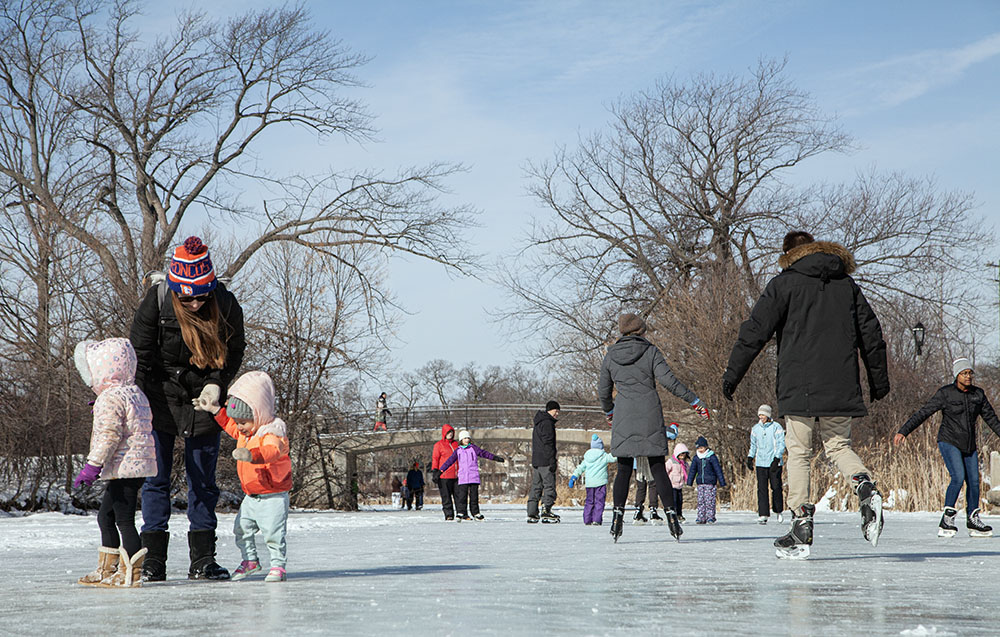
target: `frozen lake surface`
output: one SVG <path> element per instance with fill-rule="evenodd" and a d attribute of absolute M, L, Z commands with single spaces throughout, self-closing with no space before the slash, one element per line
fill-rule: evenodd
<path fill-rule="evenodd" d="M 485 505 L 486 522 L 445 522 L 436 506 L 421 511 L 293 512 L 289 524 L 289 580 L 266 585 L 259 576 L 239 582 L 188 582 L 185 516 L 173 516 L 167 582 L 129 591 L 78 587 L 75 580 L 96 566 L 99 536 L 95 517 L 53 513 L 0 518 L 0 561 L 6 578 L 0 593 L 0 634 L 88 635 L 93 634 L 211 635 L 216 634 L 463 635 L 616 634 L 939 635 L 996 634 L 1000 627 L 996 573 L 1000 571 L 1000 538 L 936 537 L 937 514 L 887 514 L 885 532 L 877 550 L 862 540 L 856 513 L 825 512 L 817 515 L 813 556 L 807 561 L 776 560 L 771 543 L 788 525 L 757 525 L 755 514 L 721 512 L 717 525 L 686 524 L 681 543 L 672 541 L 665 526 L 627 526 L 617 545 L 609 538 L 610 507 L 602 527 L 583 526 L 581 509 L 558 509 L 564 520 L 560 525 L 525 524 L 523 507 Z M 231 531 L 234 515 L 220 515 L 219 562 L 231 570 L 240 562 Z"/>

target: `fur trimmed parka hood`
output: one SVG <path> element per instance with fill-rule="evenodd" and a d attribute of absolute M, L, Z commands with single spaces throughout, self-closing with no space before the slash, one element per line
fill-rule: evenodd
<path fill-rule="evenodd" d="M 839 243 L 826 241 L 814 241 L 814 242 L 801 245 L 780 256 L 778 263 L 779 267 L 783 270 L 787 269 L 804 257 L 816 254 L 827 254 L 837 257 L 842 261 L 845 274 L 852 275 L 856 269 L 856 263 L 852 253 Z"/>

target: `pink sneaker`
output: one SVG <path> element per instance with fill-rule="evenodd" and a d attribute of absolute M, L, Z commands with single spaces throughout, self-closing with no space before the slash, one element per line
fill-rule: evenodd
<path fill-rule="evenodd" d="M 235 581 L 243 579 L 254 573 L 258 572 L 262 570 L 258 560 L 248 561 L 244 560 L 234 571 L 231 577 L 231 580 Z"/>
<path fill-rule="evenodd" d="M 286 580 L 286 570 L 282 567 L 272 567 L 265 578 L 265 582 L 278 582 Z"/>

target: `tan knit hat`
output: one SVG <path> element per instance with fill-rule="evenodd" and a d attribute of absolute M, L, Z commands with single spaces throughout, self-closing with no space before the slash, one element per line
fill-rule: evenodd
<path fill-rule="evenodd" d="M 644 335 L 647 329 L 647 325 L 643 319 L 634 313 L 625 313 L 619 316 L 619 330 L 623 336 L 630 335 L 635 335 L 640 336 Z"/>

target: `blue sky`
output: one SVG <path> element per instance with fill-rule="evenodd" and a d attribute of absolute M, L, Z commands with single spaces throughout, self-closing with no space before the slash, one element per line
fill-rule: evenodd
<path fill-rule="evenodd" d="M 762 57 L 788 59 L 787 75 L 855 138 L 858 152 L 818 158 L 796 169 L 797 181 L 850 181 L 856 172 L 872 168 L 935 177 L 941 188 L 974 192 L 982 215 L 992 224 L 1000 219 L 997 153 L 1000 146 L 1000 2 L 819 2 L 788 0 L 763 2 L 377 2 L 310 2 L 317 26 L 374 59 L 358 72 L 368 87 L 358 92 L 376 116 L 379 142 L 362 146 L 290 136 L 266 155 L 285 169 L 300 163 L 312 173 L 318 168 L 381 167 L 387 170 L 437 160 L 461 162 L 470 170 L 452 181 L 448 201 L 470 203 L 482 211 L 481 226 L 468 236 L 472 247 L 492 263 L 518 246 L 533 218 L 545 213 L 525 193 L 524 163 L 548 158 L 558 145 L 574 145 L 579 135 L 603 128 L 608 121 L 607 105 L 619 97 L 648 87 L 666 74 L 680 80 L 700 72 L 742 73 Z M 388 276 L 401 304 L 409 311 L 398 331 L 400 341 L 391 358 L 403 369 L 413 369 L 434 358 L 504 365 L 531 351 L 531 342 L 508 342 L 490 318 L 506 298 L 489 280 L 455 278 L 436 265 L 401 259 L 395 261 Z M 163 3 L 150 13 L 153 18 L 191 6 L 185 3 Z M 225 1 L 212 10 L 222 12 L 269 3 Z"/>

